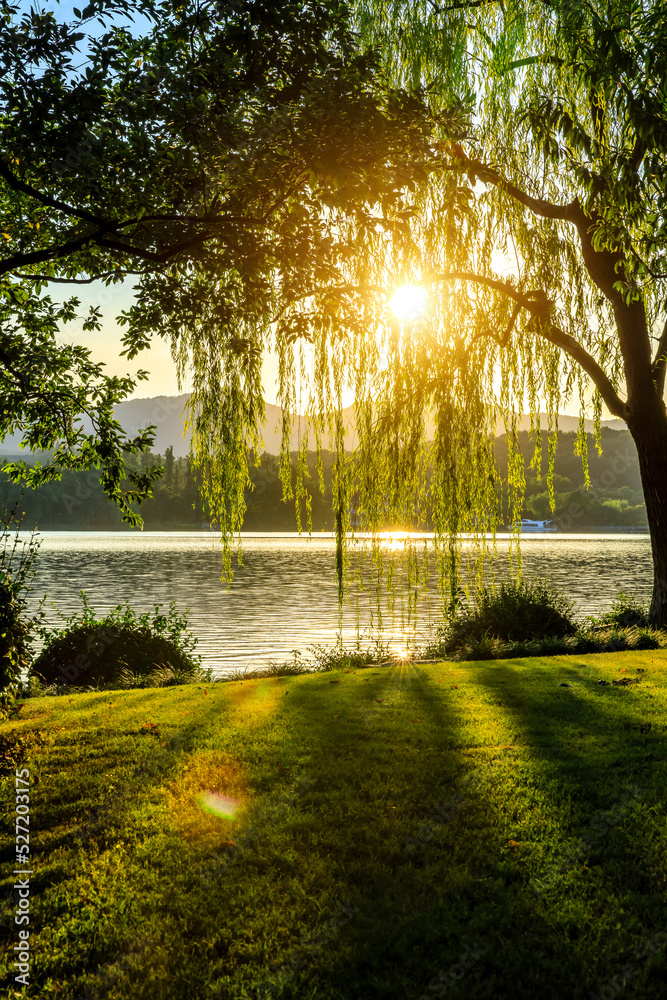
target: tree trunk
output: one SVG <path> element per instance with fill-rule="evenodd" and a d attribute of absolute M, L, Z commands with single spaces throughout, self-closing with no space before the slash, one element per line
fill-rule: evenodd
<path fill-rule="evenodd" d="M 667 419 L 663 410 L 662 414 L 653 413 L 650 418 L 638 419 L 628 418 L 628 426 L 637 447 L 641 477 L 651 541 L 654 575 L 650 620 L 654 627 L 667 628 Z"/>

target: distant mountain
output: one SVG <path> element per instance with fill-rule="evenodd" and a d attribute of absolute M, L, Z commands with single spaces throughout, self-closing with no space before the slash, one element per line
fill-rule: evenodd
<path fill-rule="evenodd" d="M 566 432 L 574 432 L 578 431 L 579 421 L 578 416 L 559 414 L 558 421 L 559 431 Z M 627 429 L 625 422 L 619 419 L 601 420 L 601 426 L 609 429 L 621 431 Z M 524 415 L 517 423 L 517 431 L 529 431 L 531 426 L 530 417 Z M 543 432 L 548 429 L 548 417 L 546 413 L 540 412 L 540 428 Z M 590 419 L 585 419 L 585 428 L 587 433 L 592 433 L 594 428 L 594 421 Z M 504 425 L 499 421 L 496 428 L 497 436 L 505 433 Z"/>
<path fill-rule="evenodd" d="M 179 396 L 161 396 L 148 399 L 135 399 L 119 404 L 115 411 L 115 415 L 127 433 L 135 433 L 140 428 L 151 424 L 156 425 L 154 451 L 162 454 L 169 445 L 173 446 L 175 457 L 188 455 L 191 435 L 185 436 L 185 409 L 189 396 L 184 394 Z M 267 402 L 265 420 L 260 429 L 266 452 L 277 456 L 280 451 L 282 428 L 282 408 Z M 308 419 L 302 416 L 294 415 L 291 439 L 291 450 L 296 450 L 304 433 L 308 431 L 309 438 L 308 449 L 315 450 L 315 436 Z M 353 449 L 358 442 L 356 434 L 351 429 L 346 436 L 348 448 Z M 353 419 L 352 406 L 344 410 L 344 418 L 349 425 Z"/>
<path fill-rule="evenodd" d="M 157 426 L 153 451 L 162 454 L 171 445 L 177 458 L 188 454 L 190 438 L 185 436 L 185 409 L 189 395 L 183 394 L 178 396 L 161 396 L 139 399 L 133 399 L 120 403 L 115 409 L 115 415 L 127 434 L 135 434 L 138 430 L 151 424 Z M 280 450 L 282 411 L 280 407 L 266 403 L 266 418 L 261 430 L 265 450 L 276 456 Z M 315 447 L 315 436 L 306 417 L 295 415 L 291 439 L 291 450 L 296 450 L 303 434 L 308 430 L 308 447 L 313 451 Z M 358 440 L 353 424 L 353 407 L 344 409 L 344 418 L 347 426 L 346 439 L 347 448 L 351 450 L 356 447 Z M 20 435 L 8 435 L 0 445 L 0 454 L 4 456 L 14 456 L 20 453 L 19 447 Z M 559 429 L 565 432 L 578 430 L 578 417 L 561 415 L 559 419 Z M 616 419 L 602 422 L 604 427 L 619 430 L 627 429 L 623 421 Z M 530 418 L 525 416 L 517 423 L 517 430 L 530 430 Z M 543 430 L 548 426 L 547 414 L 540 413 L 540 425 Z M 586 430 L 590 432 L 593 428 L 593 420 L 586 420 Z M 504 433 L 504 428 L 500 422 L 495 430 L 498 435 Z"/>

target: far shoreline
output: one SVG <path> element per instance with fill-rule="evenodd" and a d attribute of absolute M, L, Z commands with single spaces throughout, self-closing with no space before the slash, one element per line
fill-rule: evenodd
<path fill-rule="evenodd" d="M 153 528 L 148 530 L 128 528 L 93 528 L 55 527 L 40 529 L 37 525 L 34 529 L 22 527 L 18 530 L 18 534 L 57 535 L 101 535 L 134 537 L 173 536 L 200 536 L 216 538 L 222 538 L 220 531 L 210 528 Z M 506 529 L 496 532 L 495 538 L 500 540 L 521 538 L 522 541 L 536 538 L 541 539 L 619 536 L 633 536 L 650 538 L 649 527 L 622 527 L 604 526 L 577 530 L 525 531 L 518 535 Z M 304 539 L 325 538 L 336 539 L 335 532 L 322 530 L 309 532 L 286 531 L 277 529 L 270 531 L 240 531 L 240 538 L 297 538 Z M 408 537 L 415 539 L 431 540 L 435 537 L 435 532 L 408 532 L 396 530 L 389 530 L 379 533 L 385 537 L 398 539 Z M 358 532 L 348 532 L 346 537 L 350 539 L 368 539 L 372 537 L 370 533 Z M 483 536 L 475 536 L 469 533 L 462 533 L 458 537 L 465 540 Z M 494 537 L 491 533 L 486 533 L 484 537 L 490 540 Z"/>

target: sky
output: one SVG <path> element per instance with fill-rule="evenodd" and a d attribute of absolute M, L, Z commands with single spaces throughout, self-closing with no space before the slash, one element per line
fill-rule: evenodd
<path fill-rule="evenodd" d="M 95 332 L 83 331 L 82 321 L 70 323 L 63 327 L 61 339 L 66 342 L 80 345 L 90 349 L 93 360 L 105 363 L 107 375 L 134 375 L 140 368 L 149 372 L 149 380 L 138 382 L 131 398 L 143 398 L 164 395 L 173 395 L 190 391 L 190 385 L 186 383 L 180 390 L 177 381 L 176 366 L 171 356 L 169 345 L 160 338 L 154 338 L 151 348 L 143 351 L 131 362 L 120 355 L 124 330 L 116 321 L 116 317 L 131 306 L 135 298 L 132 283 L 117 284 L 106 287 L 101 281 L 87 286 L 71 286 L 71 294 L 76 295 L 81 301 L 79 312 L 83 318 L 87 312 L 89 305 L 99 306 L 103 317 L 102 330 Z M 273 404 L 277 403 L 276 394 L 277 365 L 272 355 L 264 358 L 263 382 L 266 402 Z"/>

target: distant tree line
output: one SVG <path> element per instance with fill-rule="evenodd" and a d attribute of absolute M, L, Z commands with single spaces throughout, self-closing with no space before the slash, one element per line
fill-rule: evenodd
<path fill-rule="evenodd" d="M 119 508 L 107 498 L 100 484 L 98 470 L 76 472 L 65 470 L 61 479 L 48 482 L 37 489 L 24 491 L 21 506 L 24 527 L 30 528 L 35 524 L 42 530 L 133 530 L 122 522 Z M 200 473 L 189 457 L 175 457 L 170 446 L 163 455 L 150 452 L 128 456 L 127 466 L 139 470 L 157 465 L 164 467 L 164 474 L 153 487 L 152 496 L 139 508 L 146 530 L 197 530 L 209 523 L 200 490 Z M 247 510 L 244 527 L 250 531 L 295 531 L 294 501 L 283 501 L 278 457 L 263 453 L 259 468 L 251 464 L 250 477 L 254 487 L 245 491 Z M 322 466 L 327 491 L 324 496 L 319 492 L 315 453 L 309 455 L 310 488 L 314 530 L 334 530 L 331 506 L 331 471 L 334 456 L 325 453 Z M 20 487 L 12 483 L 4 472 L 0 472 L 0 508 L 10 509 L 21 494 Z M 48 455 L 32 456 L 31 461 L 48 459 Z M 305 504 L 301 513 L 305 523 Z"/>
<path fill-rule="evenodd" d="M 636 449 L 630 433 L 603 428 L 601 436 L 602 455 L 598 455 L 592 435 L 587 435 L 590 487 L 586 489 L 581 457 L 574 452 L 576 433 L 560 433 L 554 467 L 555 511 L 550 510 L 547 478 L 548 448 L 546 431 L 541 433 L 541 461 L 539 469 L 531 469 L 529 465 L 534 446 L 527 431 L 518 433 L 519 444 L 526 461 L 526 486 L 523 517 L 537 520 L 552 519 L 561 530 L 574 531 L 600 528 L 647 527 L 647 521 Z M 496 440 L 496 459 L 502 474 L 506 474 L 506 448 L 504 436 Z"/>
<path fill-rule="evenodd" d="M 547 461 L 546 432 L 542 432 L 542 461 L 539 469 L 530 469 L 533 446 L 528 431 L 518 435 L 522 452 L 526 458 L 526 491 L 523 517 L 533 519 L 552 518 L 562 530 L 572 531 L 611 527 L 641 527 L 647 524 L 635 447 L 629 432 L 602 429 L 603 454 L 599 457 L 590 434 L 588 459 L 591 488 L 586 489 L 581 459 L 574 451 L 575 433 L 562 433 L 559 437 L 554 476 L 555 512 L 550 511 L 546 473 Z M 24 527 L 37 524 L 42 530 L 125 530 L 118 507 L 108 500 L 100 484 L 98 471 L 64 472 L 60 481 L 53 481 L 23 495 Z M 175 457 L 170 446 L 163 455 L 150 453 L 129 456 L 128 463 L 138 470 L 162 464 L 164 474 L 153 489 L 153 495 L 140 509 L 146 530 L 196 530 L 209 523 L 200 492 L 199 473 L 188 457 Z M 296 527 L 294 501 L 283 501 L 278 458 L 265 452 L 258 467 L 251 464 L 250 475 L 253 486 L 244 493 L 247 507 L 244 528 L 249 531 L 294 531 Z M 333 453 L 324 452 L 322 466 L 325 494 L 319 492 L 315 452 L 308 453 L 313 531 L 334 531 L 331 496 Z M 21 491 L 0 472 L 0 506 L 10 509 Z M 496 441 L 496 457 L 502 476 L 507 472 L 502 463 L 507 451 L 502 437 Z M 430 528 L 428 522 L 410 527 Z M 301 517 L 306 524 L 305 505 Z M 292 464 L 296 470 L 296 454 Z"/>

